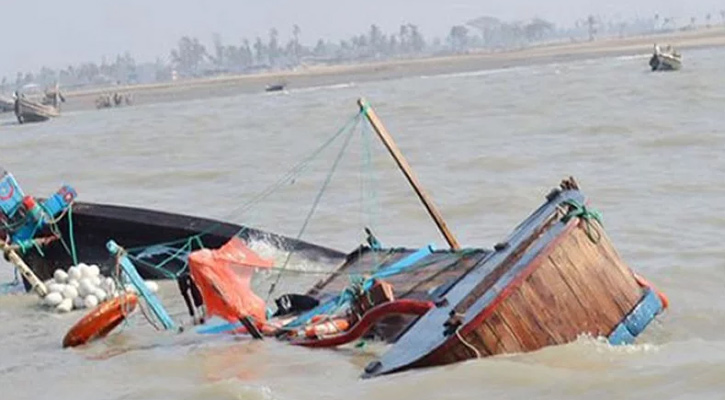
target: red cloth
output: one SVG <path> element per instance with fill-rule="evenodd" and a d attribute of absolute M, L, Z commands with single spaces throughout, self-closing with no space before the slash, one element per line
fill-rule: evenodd
<path fill-rule="evenodd" d="M 206 306 L 208 315 L 216 315 L 230 322 L 236 322 L 245 317 L 252 317 L 255 323 L 260 326 L 266 322 L 266 302 L 251 290 L 251 281 L 255 268 L 268 268 L 273 265 L 273 261 L 261 258 L 244 244 L 239 238 L 233 238 L 220 248 L 215 250 L 205 249 L 192 252 L 189 256 L 189 263 L 191 275 L 200 290 Z"/>

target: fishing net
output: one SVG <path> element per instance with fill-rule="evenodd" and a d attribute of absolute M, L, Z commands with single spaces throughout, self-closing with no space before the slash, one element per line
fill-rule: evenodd
<path fill-rule="evenodd" d="M 204 249 L 192 252 L 189 256 L 189 265 L 192 278 L 200 290 L 209 316 L 215 315 L 231 322 L 235 323 L 246 317 L 251 317 L 256 324 L 260 326 L 266 322 L 266 306 L 265 301 L 253 292 L 251 286 L 251 280 L 256 268 L 270 268 L 274 262 L 262 258 L 246 246 L 242 240 L 235 237 L 217 250 Z"/>

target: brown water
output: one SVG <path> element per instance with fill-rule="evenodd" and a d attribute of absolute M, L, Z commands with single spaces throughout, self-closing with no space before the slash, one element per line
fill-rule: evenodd
<path fill-rule="evenodd" d="M 633 346 L 613 347 L 590 339 L 529 354 L 492 358 L 365 381 L 357 379 L 365 364 L 385 349 L 381 346 L 312 351 L 269 341 L 253 343 L 239 338 L 157 333 L 138 314 L 120 333 L 80 350 L 61 350 L 63 334 L 82 314 L 57 315 L 40 311 L 33 296 L 0 296 L 0 386 L 3 399 L 260 399 L 497 398 L 588 399 L 723 398 L 725 390 L 725 297 L 725 249 L 720 241 L 725 235 L 725 157 L 723 49 L 687 52 L 684 70 L 676 73 L 648 73 L 646 56 L 585 61 L 463 74 L 423 77 L 172 103 L 139 105 L 121 109 L 67 113 L 52 122 L 18 127 L 9 118 L 0 120 L 0 165 L 13 172 L 27 192 L 44 196 L 65 182 L 75 185 L 82 200 L 142 206 L 226 219 L 296 236 L 340 145 L 322 154 L 305 174 L 248 212 L 235 211 L 329 137 L 356 111 L 355 99 L 363 94 L 373 103 L 464 246 L 491 247 L 532 211 L 560 179 L 573 174 L 604 217 L 605 227 L 625 260 L 670 296 L 671 307 Z M 445 245 L 378 141 L 372 143 L 374 175 L 365 166 L 365 140 L 354 138 L 303 238 L 347 251 L 363 241 L 362 226 L 371 224 L 382 242 L 394 246 L 419 246 L 430 242 Z M 176 318 L 184 319 L 184 308 L 172 285 L 163 284 L 162 296 Z M 282 278 L 283 290 L 304 289 L 311 279 Z M 375 177 L 375 190 L 361 194 L 361 177 Z M 265 294 L 272 275 L 258 280 L 258 292 Z M 0 281 L 11 280 L 11 269 L 2 264 Z"/>

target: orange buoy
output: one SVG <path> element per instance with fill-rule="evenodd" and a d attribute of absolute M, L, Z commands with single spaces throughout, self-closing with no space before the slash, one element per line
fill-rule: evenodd
<path fill-rule="evenodd" d="M 63 339 L 63 348 L 78 346 L 89 342 L 98 338 L 104 337 L 109 333 L 125 319 L 128 314 L 134 310 L 138 302 L 138 297 L 132 293 L 127 293 L 99 305 L 88 313 L 71 328 Z"/>
<path fill-rule="evenodd" d="M 669 305 L 669 300 L 667 296 L 656 288 L 648 281 L 643 277 L 634 272 L 635 281 L 642 287 L 646 287 L 649 288 L 655 292 L 659 298 L 663 305 L 663 309 L 667 309 Z"/>
<path fill-rule="evenodd" d="M 304 337 L 309 338 L 317 338 L 329 335 L 338 334 L 347 330 L 350 326 L 349 321 L 345 318 L 338 318 L 323 320 L 321 318 L 304 328 Z"/>

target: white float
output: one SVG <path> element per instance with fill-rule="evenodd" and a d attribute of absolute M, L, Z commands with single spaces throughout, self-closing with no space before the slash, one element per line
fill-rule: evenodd
<path fill-rule="evenodd" d="M 69 312 L 72 310 L 73 306 L 73 300 L 67 298 L 62 301 L 56 307 L 56 311 L 61 312 Z"/>
<path fill-rule="evenodd" d="M 58 283 L 62 284 L 67 283 L 69 278 L 68 273 L 60 269 L 59 269 L 54 272 L 54 279 L 56 283 Z"/>
<path fill-rule="evenodd" d="M 67 272 L 60 269 L 54 271 L 53 278 L 45 282 L 49 292 L 40 302 L 44 306 L 53 309 L 57 312 L 69 312 L 69 311 L 95 307 L 99 304 L 118 296 L 122 290 L 137 293 L 136 289 L 130 284 L 120 286 L 120 290 L 113 278 L 103 276 L 98 265 L 88 265 L 80 262 L 77 266 L 70 267 Z M 156 293 L 159 289 L 158 283 L 154 281 L 144 281 L 145 285 L 149 291 Z"/>

